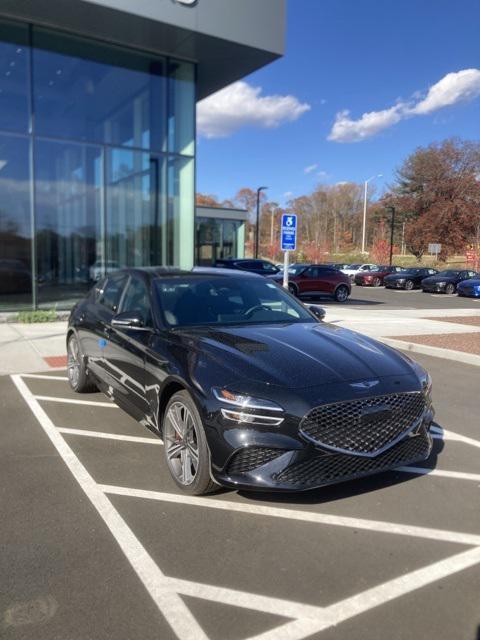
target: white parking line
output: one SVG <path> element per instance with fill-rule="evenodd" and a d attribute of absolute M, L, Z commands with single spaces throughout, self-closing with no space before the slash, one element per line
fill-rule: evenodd
<path fill-rule="evenodd" d="M 118 406 L 112 402 L 103 402 L 82 400 L 72 399 L 60 397 L 56 397 L 39 395 L 33 395 L 33 398 L 39 401 L 45 401 L 70 404 L 85 405 L 103 407 L 114 408 L 118 408 Z"/>
<path fill-rule="evenodd" d="M 171 590 L 166 577 L 150 556 L 104 493 L 93 479 L 69 446 L 19 375 L 13 375 L 12 380 L 63 460 L 109 529 L 148 592 L 180 640 L 208 640 L 206 635 L 179 595 Z"/>
<path fill-rule="evenodd" d="M 466 444 L 480 448 L 480 441 L 457 433 L 449 430 L 445 430 L 439 427 L 434 426 L 430 428 L 434 433 L 433 437 L 437 439 L 442 439 L 455 441 L 462 442 Z"/>
<path fill-rule="evenodd" d="M 58 427 L 57 429 L 60 433 L 83 436 L 96 438 L 116 440 L 122 441 L 158 445 L 163 445 L 163 439 L 153 437 L 149 438 L 116 434 L 71 428 L 62 428 Z"/>
<path fill-rule="evenodd" d="M 137 489 L 101 484 L 99 488 L 109 494 L 167 502 L 248 514 L 296 520 L 323 525 L 329 525 L 366 530 L 374 532 L 394 534 L 468 545 L 480 545 L 480 535 L 392 523 L 388 522 L 346 517 L 294 509 L 274 507 L 247 503 L 241 503 L 217 499 Z"/>
<path fill-rule="evenodd" d="M 56 376 L 37 374 L 21 374 L 22 379 L 23 378 L 36 379 L 46 380 L 63 381 L 68 381 L 68 377 L 66 376 Z"/>
<path fill-rule="evenodd" d="M 408 473 L 422 475 L 430 475 L 442 477 L 450 478 L 480 482 L 480 474 L 476 474 L 463 472 L 457 472 L 437 469 L 433 469 L 413 467 L 400 467 L 394 470 L 399 471 L 404 473 Z"/>
<path fill-rule="evenodd" d="M 326 629 L 339 624 L 353 617 L 414 591 L 480 563 L 480 548 L 477 547 L 442 560 L 379 585 L 327 607 L 319 615 L 319 619 L 299 619 L 250 638 L 249 640 L 301 640 Z"/>

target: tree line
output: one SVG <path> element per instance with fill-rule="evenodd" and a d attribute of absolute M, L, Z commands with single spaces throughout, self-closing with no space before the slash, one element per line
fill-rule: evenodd
<path fill-rule="evenodd" d="M 431 243 L 442 244 L 439 260 L 446 260 L 453 255 L 463 255 L 468 248 L 480 252 L 480 142 L 449 139 L 416 149 L 397 169 L 392 184 L 379 196 L 370 187 L 367 205 L 366 250 L 378 261 L 384 261 L 390 245 L 391 206 L 395 208 L 394 244 L 396 253 L 403 247 L 420 261 Z M 298 217 L 298 247 L 295 259 L 315 262 L 324 260 L 326 256 L 358 254 L 361 248 L 363 220 L 364 185 L 350 182 L 333 185 L 320 184 L 309 194 L 292 198 L 283 209 L 275 202 L 268 200 L 262 191 L 261 197 L 259 242 L 261 255 L 278 261 L 281 257 L 279 243 L 281 214 L 294 212 Z M 249 211 L 246 233 L 246 255 L 252 255 L 255 233 L 256 191 L 246 187 L 239 190 L 232 199 L 221 202 L 212 194 L 197 194 L 197 205 L 239 207 Z"/>

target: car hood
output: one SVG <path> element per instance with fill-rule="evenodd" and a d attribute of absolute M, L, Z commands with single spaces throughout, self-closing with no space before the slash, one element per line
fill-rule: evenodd
<path fill-rule="evenodd" d="M 200 350 L 204 356 L 216 361 L 225 371 L 225 383 L 232 379 L 247 379 L 265 384 L 294 388 L 303 388 L 343 382 L 363 381 L 382 377 L 412 374 L 414 369 L 407 359 L 396 351 L 368 337 L 328 323 L 290 323 L 279 325 L 254 325 L 245 327 L 195 328 L 181 331 L 189 347 Z"/>
<path fill-rule="evenodd" d="M 399 272 L 395 273 L 389 273 L 385 275 L 385 279 L 412 279 L 420 276 L 418 275 L 420 274 L 416 274 L 404 272 Z"/>
<path fill-rule="evenodd" d="M 469 278 L 471 279 L 466 279 L 460 282 L 458 286 L 465 286 L 463 285 L 471 286 L 471 285 L 475 286 L 479 286 L 480 284 L 480 278 Z"/>

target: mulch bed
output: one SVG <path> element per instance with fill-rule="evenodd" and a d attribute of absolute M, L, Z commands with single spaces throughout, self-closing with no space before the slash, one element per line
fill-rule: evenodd
<path fill-rule="evenodd" d="M 419 344 L 448 349 L 479 355 L 480 355 L 480 332 L 476 333 L 434 334 L 436 335 L 390 336 L 394 339 Z"/>
<path fill-rule="evenodd" d="M 448 322 L 473 326 L 480 326 L 480 315 L 478 316 L 473 316 L 439 317 L 435 317 L 425 318 L 425 319 L 437 321 Z"/>

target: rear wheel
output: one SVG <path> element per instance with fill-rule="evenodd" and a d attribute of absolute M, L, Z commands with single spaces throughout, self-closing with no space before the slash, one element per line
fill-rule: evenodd
<path fill-rule="evenodd" d="M 174 394 L 167 404 L 163 425 L 164 448 L 167 465 L 170 473 L 177 486 L 184 492 L 190 495 L 200 495 L 212 492 L 218 486 L 211 480 L 210 471 L 210 455 L 202 422 L 195 404 L 187 391 L 181 391 Z"/>
<path fill-rule="evenodd" d="M 89 379 L 88 370 L 86 366 L 84 357 L 81 353 L 78 341 L 75 335 L 73 334 L 68 338 L 67 349 L 67 368 L 69 384 L 74 391 L 80 393 L 85 393 L 97 390 L 95 384 Z"/>
<path fill-rule="evenodd" d="M 296 285 L 292 283 L 289 283 L 288 285 L 288 289 L 291 294 L 295 296 L 298 296 L 298 289 Z"/>
<path fill-rule="evenodd" d="M 377 277 L 375 277 L 373 281 L 373 285 L 374 287 L 378 287 L 381 286 L 381 279 Z"/>
<path fill-rule="evenodd" d="M 338 302 L 344 302 L 348 299 L 349 295 L 349 291 L 347 286 L 345 285 L 340 285 L 336 290 L 334 296 L 335 300 Z"/>
<path fill-rule="evenodd" d="M 407 280 L 405 283 L 405 289 L 408 290 L 412 290 L 414 287 L 414 282 L 411 280 Z"/>
<path fill-rule="evenodd" d="M 455 285 L 451 283 L 448 283 L 445 288 L 445 292 L 450 295 L 455 293 Z"/>

